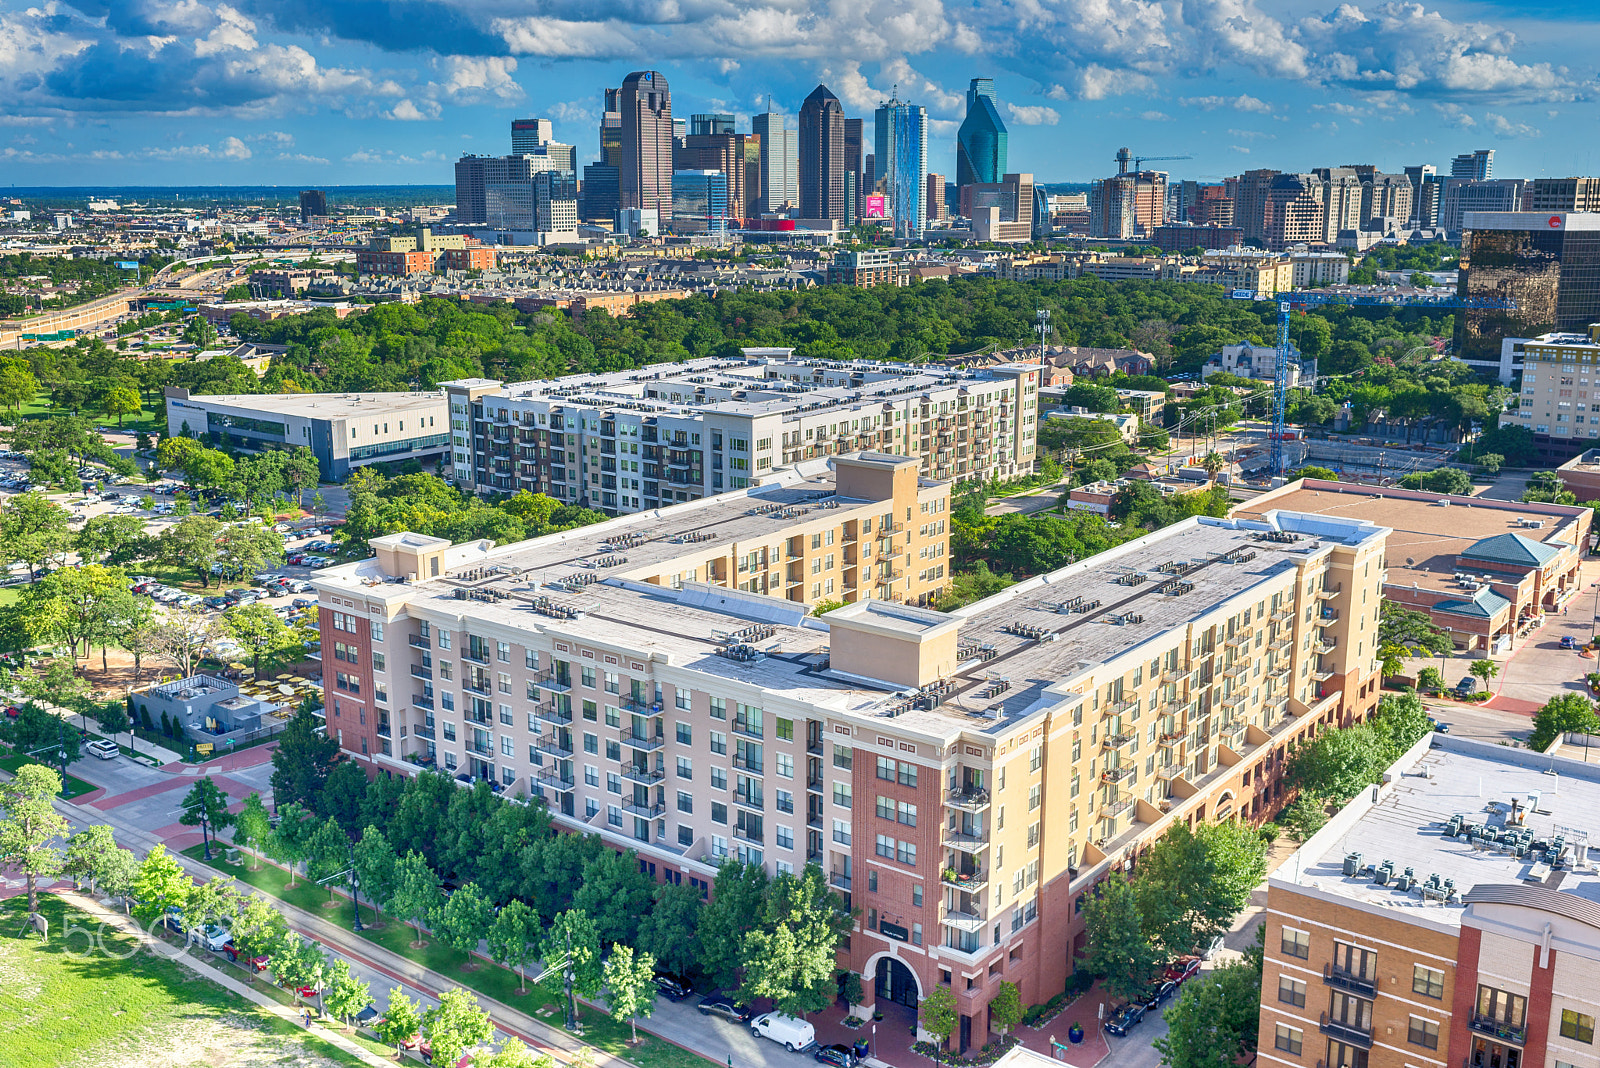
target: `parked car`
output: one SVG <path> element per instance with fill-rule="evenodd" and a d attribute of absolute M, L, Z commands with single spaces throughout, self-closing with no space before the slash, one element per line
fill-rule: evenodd
<path fill-rule="evenodd" d="M 1477 692 L 1478 686 L 1478 681 L 1475 676 L 1469 675 L 1460 679 L 1454 688 L 1458 694 L 1472 694 Z"/>
<path fill-rule="evenodd" d="M 1575 638 L 1570 635 L 1565 635 L 1560 638 L 1560 649 L 1573 649 L 1577 647 Z"/>
<path fill-rule="evenodd" d="M 225 946 L 231 942 L 232 936 L 230 931 L 223 927 L 215 925 L 208 925 L 195 933 L 194 939 L 213 952 L 222 952 Z"/>
<path fill-rule="evenodd" d="M 657 971 L 654 975 L 654 981 L 660 994 L 672 1001 L 682 1001 L 692 993 L 692 986 L 686 978 L 664 971 Z"/>
<path fill-rule="evenodd" d="M 120 753 L 120 749 L 114 742 L 103 739 L 97 739 L 86 744 L 84 748 L 89 754 L 103 760 L 115 759 Z"/>
<path fill-rule="evenodd" d="M 701 1014 L 717 1016 L 738 1023 L 748 1022 L 751 1014 L 748 1009 L 736 1005 L 730 996 L 719 993 L 714 993 L 702 999 L 697 1008 Z"/>
<path fill-rule="evenodd" d="M 1142 1020 L 1146 1011 L 1143 1006 L 1135 1002 L 1131 1002 L 1111 1011 L 1105 1022 L 1104 1028 L 1108 1033 L 1118 1036 L 1126 1036 L 1130 1030 Z"/>
<path fill-rule="evenodd" d="M 1142 1003 L 1147 1010 L 1154 1010 L 1164 1002 L 1173 996 L 1178 989 L 1179 984 L 1175 980 L 1164 979 L 1153 982 L 1147 990 L 1143 998 Z"/>
<path fill-rule="evenodd" d="M 835 1066 L 835 1068 L 853 1068 L 856 1059 L 853 1047 L 845 1044 L 836 1043 L 818 1047 L 814 1052 L 814 1058 L 819 1062 Z"/>
<path fill-rule="evenodd" d="M 753 1036 L 766 1038 L 779 1043 L 792 1052 L 797 1052 L 814 1044 L 816 1040 L 814 1025 L 807 1021 L 777 1012 L 768 1012 L 751 1020 L 751 1032 Z"/>
<path fill-rule="evenodd" d="M 295 608 L 303 609 L 314 608 L 318 602 L 314 599 L 306 598 L 295 598 L 291 605 Z"/>
<path fill-rule="evenodd" d="M 1164 973 L 1164 978 L 1181 984 L 1199 972 L 1202 962 L 1198 955 L 1181 957 L 1169 964 Z"/>

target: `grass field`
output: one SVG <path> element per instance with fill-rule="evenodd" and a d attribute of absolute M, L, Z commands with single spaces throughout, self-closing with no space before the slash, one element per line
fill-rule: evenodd
<path fill-rule="evenodd" d="M 97 787 L 68 774 L 64 781 L 64 790 L 62 796 L 66 799 L 74 798 L 92 791 Z M 13 774 L 23 765 L 29 763 L 40 763 L 39 760 L 20 755 L 15 755 L 0 758 L 0 768 Z"/>
<path fill-rule="evenodd" d="M 518 993 L 518 978 L 514 972 L 457 951 L 429 934 L 426 947 L 412 948 L 416 933 L 410 925 L 378 914 L 363 902 L 362 919 L 367 926 L 360 936 L 517 1010 L 530 1013 L 561 1002 L 559 987 L 530 984 L 526 994 Z M 715 1063 L 645 1032 L 643 1024 L 639 1046 L 629 1046 L 630 1026 L 607 1015 L 601 1008 L 579 1005 L 584 1042 L 646 1068 L 707 1068 Z M 335 895 L 336 908 L 324 908 L 329 899 L 328 891 L 297 878 L 294 889 L 288 887 L 288 873 L 275 865 L 264 863 L 258 871 L 249 870 L 249 856 L 240 864 L 228 864 L 214 847 L 211 866 L 232 875 L 242 882 L 305 910 L 327 916 L 331 923 L 348 924 L 353 914 L 350 900 Z M 563 1031 L 561 1012 L 539 1016 L 548 1026 Z M 183 851 L 190 858 L 201 859 L 202 847 L 196 846 Z M 470 970 L 463 970 L 470 960 L 476 965 Z"/>
<path fill-rule="evenodd" d="M 282 1064 L 324 1067 L 362 1064 L 359 1060 L 146 948 L 134 953 L 135 943 L 50 895 L 42 895 L 40 906 L 52 925 L 49 943 L 18 937 L 26 902 L 17 898 L 0 905 L 0 1068 L 133 1068 L 137 1066 L 241 1068 Z M 85 936 L 62 937 L 70 927 L 100 932 L 110 954 L 84 954 Z"/>
<path fill-rule="evenodd" d="M 141 430 L 153 434 L 165 427 L 165 410 L 159 402 L 152 403 L 148 397 L 141 396 L 141 402 L 146 405 L 138 417 L 125 417 L 121 429 L 130 433 L 136 433 Z M 48 392 L 39 392 L 33 401 L 21 406 L 18 415 L 23 419 L 73 414 L 67 409 L 55 406 Z M 106 416 L 102 413 L 84 411 L 80 412 L 98 425 L 117 428 L 116 418 Z"/>

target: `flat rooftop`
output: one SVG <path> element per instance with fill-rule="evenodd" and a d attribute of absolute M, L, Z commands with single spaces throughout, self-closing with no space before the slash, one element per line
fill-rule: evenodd
<path fill-rule="evenodd" d="M 1535 542 L 1558 546 L 1574 545 L 1582 509 L 1558 505 L 1534 504 L 1335 483 L 1306 478 L 1300 488 L 1243 502 L 1231 514 L 1237 517 L 1257 517 L 1265 509 L 1272 508 L 1382 524 L 1392 530 L 1385 549 L 1389 584 L 1457 592 L 1466 597 L 1455 582 L 1456 571 L 1483 571 L 1481 564 L 1465 568 L 1456 558 L 1480 540 L 1506 534 L 1516 534 Z M 1538 528 L 1519 521 L 1543 521 Z M 1449 507 L 1439 505 L 1440 500 L 1450 500 Z"/>
<path fill-rule="evenodd" d="M 1575 843 L 1600 840 L 1600 767 L 1568 759 L 1446 736 L 1430 735 L 1421 754 L 1396 764 L 1376 806 L 1370 803 L 1370 790 L 1331 823 L 1279 868 L 1273 879 L 1448 925 L 1459 925 L 1463 907 L 1424 897 L 1416 887 L 1405 891 L 1374 883 L 1371 871 L 1352 877 L 1343 874 L 1346 854 L 1360 852 L 1362 867 L 1392 861 L 1397 876 L 1409 866 L 1420 883 L 1435 875 L 1450 880 L 1463 897 L 1479 884 L 1519 884 L 1556 890 L 1600 903 L 1600 873 L 1588 866 L 1573 868 Z M 1460 815 L 1468 823 L 1500 832 L 1526 827 L 1535 843 L 1563 835 L 1568 847 L 1564 867 L 1553 868 L 1530 852 L 1521 858 L 1502 846 L 1444 833 L 1451 818 Z M 1512 799 L 1517 800 L 1520 823 L 1512 820 Z"/>
<path fill-rule="evenodd" d="M 1019 717 L 1073 698 L 1044 691 L 1148 642 L 1171 642 L 1171 632 L 1334 544 L 1357 545 L 1387 533 L 1377 524 L 1276 513 L 1259 522 L 1193 518 L 1046 575 L 1036 576 L 958 612 L 960 663 L 938 700 L 909 701 L 898 687 L 831 671 L 826 619 L 808 618 L 804 604 L 692 582 L 677 590 L 628 579 L 628 574 L 655 575 L 662 565 L 694 553 L 694 544 L 674 539 L 712 534 L 718 542 L 784 539 L 793 521 L 836 500 L 831 474 L 687 504 L 477 553 L 468 545 L 453 549 L 466 557 L 439 580 L 379 589 L 404 591 L 413 606 L 569 636 L 577 641 L 628 648 L 671 664 L 749 683 L 844 714 L 897 719 L 897 725 L 947 739 L 961 730 L 998 733 Z M 318 572 L 317 584 L 352 589 L 383 582 L 376 559 Z M 725 655 L 735 645 L 745 647 L 746 659 Z M 627 557 L 607 567 L 605 557 Z M 1284 540 L 1266 540 L 1270 529 Z"/>
<path fill-rule="evenodd" d="M 306 417 L 327 418 L 385 414 L 438 407 L 447 401 L 443 391 L 429 392 L 385 392 L 363 393 L 207 395 L 195 395 L 188 398 L 189 402 L 233 407 Z"/>

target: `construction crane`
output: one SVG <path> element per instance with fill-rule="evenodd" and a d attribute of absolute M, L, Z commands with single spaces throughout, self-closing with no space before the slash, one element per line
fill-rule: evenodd
<path fill-rule="evenodd" d="M 1134 155 L 1129 148 L 1123 147 L 1118 150 L 1115 156 L 1118 167 L 1118 175 L 1126 175 L 1129 171 L 1130 161 L 1135 172 L 1142 170 L 1145 161 L 1157 161 L 1186 160 L 1194 157 L 1187 155 L 1157 156 L 1144 156 Z"/>
<path fill-rule="evenodd" d="M 1420 296 L 1396 294 L 1345 294 L 1313 290 L 1265 295 L 1246 289 L 1235 289 L 1228 295 L 1234 299 L 1277 301 L 1279 317 L 1273 388 L 1273 415 L 1270 439 L 1270 473 L 1276 477 L 1285 474 L 1284 449 L 1286 400 L 1288 389 L 1288 369 L 1292 350 L 1289 332 L 1292 309 L 1319 306 L 1419 307 L 1424 308 L 1515 310 L 1514 301 L 1491 298 L 1465 298 L 1450 294 L 1435 296 Z"/>

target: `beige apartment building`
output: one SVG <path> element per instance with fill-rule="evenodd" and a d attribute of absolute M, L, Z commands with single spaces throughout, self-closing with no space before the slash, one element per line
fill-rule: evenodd
<path fill-rule="evenodd" d="M 955 482 L 1032 474 L 1035 455 L 1041 366 L 1013 362 L 977 369 L 795 358 L 790 348 L 745 348 L 740 359 L 700 359 L 633 370 L 506 385 L 489 379 L 443 382 L 451 406 L 453 480 L 481 492 L 535 491 L 617 515 L 643 511 L 748 487 L 781 467 L 821 457 L 867 450 L 917 457 L 925 477 Z"/>
<path fill-rule="evenodd" d="M 1277 869 L 1269 882 L 1257 1062 L 1269 1068 L 1592 1068 L 1600 1061 L 1593 1041 L 1600 1008 L 1600 882 L 1589 854 L 1590 818 L 1600 805 L 1600 770 L 1580 760 L 1430 733 Z"/>
<path fill-rule="evenodd" d="M 1178 822 L 1267 818 L 1284 799 L 1280 777 L 1290 745 L 1319 728 L 1365 716 L 1377 702 L 1376 631 L 1387 529 L 1370 522 L 1276 511 L 1252 520 L 1189 519 L 946 615 L 915 604 L 946 583 L 948 484 L 919 477 L 915 458 L 868 454 L 804 462 L 746 490 L 506 546 L 397 534 L 374 540 L 375 558 L 318 572 L 329 734 L 372 774 L 403 774 L 434 766 L 465 781 L 490 780 L 508 797 L 542 798 L 560 829 L 597 833 L 615 848 L 634 849 L 651 876 L 706 889 L 728 855 L 783 872 L 816 862 L 861 916 L 838 963 L 863 975 L 868 1000 L 909 1025 L 917 1002 L 938 983 L 951 986 L 961 1011 L 956 1046 L 982 1046 L 990 1037 L 988 1002 L 1006 979 L 1032 1004 L 1059 993 L 1085 945 L 1082 905 L 1097 883 Z M 818 618 L 807 611 L 820 596 L 851 602 Z"/>
<path fill-rule="evenodd" d="M 1575 449 L 1589 448 L 1589 440 L 1600 436 L 1600 324 L 1592 324 L 1587 332 L 1553 332 L 1522 341 L 1523 363 L 1519 407 L 1515 415 L 1521 425 L 1538 435 L 1556 439 L 1569 439 L 1566 444 Z"/>

